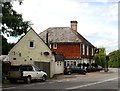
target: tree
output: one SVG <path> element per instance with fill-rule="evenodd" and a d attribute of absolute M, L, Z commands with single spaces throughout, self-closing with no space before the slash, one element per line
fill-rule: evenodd
<path fill-rule="evenodd" d="M 13 10 L 12 2 L 2 2 L 2 31 L 0 31 L 4 34 L 7 34 L 7 36 L 15 36 L 15 37 L 27 32 L 27 29 L 30 24 L 30 21 L 23 21 L 22 15 L 17 13 L 15 10 Z M 21 2 L 20 3 L 21 5 Z"/>
<path fill-rule="evenodd" d="M 97 54 L 95 54 L 94 59 L 95 59 L 95 63 L 98 65 L 102 65 L 100 66 L 105 67 L 106 63 L 105 57 L 106 58 L 105 48 L 99 48 L 99 53 Z"/>
<path fill-rule="evenodd" d="M 6 38 L 3 36 L 2 37 L 2 55 L 7 55 L 10 50 L 15 44 L 13 43 L 8 43 Z"/>
<path fill-rule="evenodd" d="M 11 2 L 13 1 L 9 2 L 4 2 L 0 1 L 0 5 L 2 8 L 2 15 L 0 15 L 0 19 L 2 20 L 2 27 L 0 31 L 1 36 L 0 36 L 2 40 L 2 43 L 0 40 L 0 47 L 2 47 L 0 50 L 1 54 L 0 52 L 0 56 L 2 54 L 7 55 L 9 51 L 13 46 L 15 44 L 10 44 L 8 43 L 6 38 L 3 36 L 6 35 L 9 37 L 10 36 L 16 37 L 21 35 L 22 34 L 26 34 L 27 32 L 28 27 L 31 25 L 30 22 L 31 21 L 24 21 L 21 14 L 18 14 L 14 9 L 13 11 L 13 7 L 12 3 L 16 1 Z M 19 1 L 20 4 L 23 4 L 21 3 L 23 2 Z"/>
<path fill-rule="evenodd" d="M 109 60 L 109 65 L 110 67 L 114 67 L 119 68 L 120 66 L 120 50 L 116 50 L 114 51 L 109 53 L 110 61 Z"/>

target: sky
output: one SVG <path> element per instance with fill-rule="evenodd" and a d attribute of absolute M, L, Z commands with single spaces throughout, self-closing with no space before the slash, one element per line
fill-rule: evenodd
<path fill-rule="evenodd" d="M 70 21 L 73 20 L 79 21 L 78 22 L 78 29 L 77 31 L 82 35 L 90 42 L 96 47 L 102 47 L 106 48 L 106 52 L 107 54 L 117 49 L 118 49 L 118 1 L 120 0 L 33 0 L 23 0 L 23 4 L 21 5 L 20 6 L 18 2 L 14 2 L 13 7 L 17 12 L 23 15 L 23 19 L 26 20 L 30 20 L 33 25 L 32 26 L 32 27 L 38 34 L 43 31 L 50 27 L 70 27 Z M 18 38 L 14 39 L 16 38 L 10 37 L 12 38 L 9 38 L 8 42 L 16 42 Z"/>

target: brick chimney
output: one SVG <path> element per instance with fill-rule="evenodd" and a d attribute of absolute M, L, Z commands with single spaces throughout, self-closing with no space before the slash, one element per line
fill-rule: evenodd
<path fill-rule="evenodd" d="M 79 22 L 75 21 L 70 21 L 71 26 L 71 30 L 72 29 L 77 32 L 77 23 Z"/>

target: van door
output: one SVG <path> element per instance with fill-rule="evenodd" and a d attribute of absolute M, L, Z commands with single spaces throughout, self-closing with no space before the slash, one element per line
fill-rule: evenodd
<path fill-rule="evenodd" d="M 36 78 L 38 79 L 42 79 L 42 73 L 40 69 L 36 67 L 34 67 L 36 74 Z"/>

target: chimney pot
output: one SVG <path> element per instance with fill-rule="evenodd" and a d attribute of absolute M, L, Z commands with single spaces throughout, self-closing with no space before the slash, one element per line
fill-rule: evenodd
<path fill-rule="evenodd" d="M 71 25 L 71 29 L 72 29 L 77 32 L 77 23 L 79 22 L 75 21 L 70 21 Z"/>

